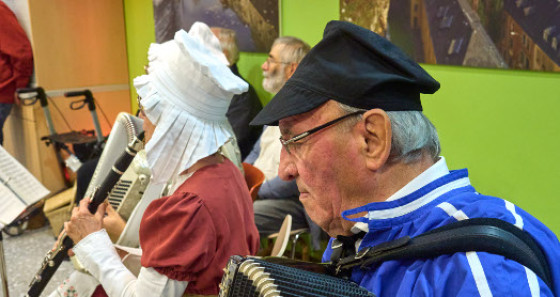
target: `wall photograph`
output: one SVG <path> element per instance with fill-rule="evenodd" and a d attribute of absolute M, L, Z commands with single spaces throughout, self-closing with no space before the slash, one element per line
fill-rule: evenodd
<path fill-rule="evenodd" d="M 422 63 L 456 65 L 476 67 L 517 69 L 560 72 L 560 3 L 556 0 L 340 0 L 340 19 L 358 24 L 386 37 L 403 49 L 417 61 Z"/>
<path fill-rule="evenodd" d="M 160 43 L 172 39 L 175 32 L 181 29 L 188 31 L 194 22 L 200 21 L 212 26 L 228 28 L 236 31 L 240 50 L 246 52 L 268 52 L 273 42 L 279 35 L 279 19 L 278 0 L 153 0 L 154 10 L 156 41 Z"/>

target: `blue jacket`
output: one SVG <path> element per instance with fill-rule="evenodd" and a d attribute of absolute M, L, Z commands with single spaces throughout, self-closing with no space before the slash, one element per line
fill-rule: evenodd
<path fill-rule="evenodd" d="M 398 260 L 388 261 L 373 267 L 370 271 L 354 268 L 351 279 L 380 297 L 387 296 L 552 296 L 560 296 L 560 244 L 557 238 L 546 226 L 526 212 L 510 202 L 497 198 L 478 194 L 470 184 L 467 169 L 451 172 L 401 199 L 385 202 L 371 203 L 355 209 L 345 211 L 341 214 L 348 220 L 367 223 L 368 231 L 360 245 L 359 249 L 373 246 L 405 236 L 413 237 L 428 231 L 456 221 L 471 218 L 497 218 L 513 224 L 531 235 L 542 249 L 549 264 L 554 285 L 554 292 L 543 281 L 531 271 L 518 263 L 498 255 L 481 252 L 456 253 L 425 260 Z M 368 216 L 350 220 L 348 216 L 368 210 Z M 329 245 L 323 256 L 323 261 L 329 261 L 332 250 Z"/>

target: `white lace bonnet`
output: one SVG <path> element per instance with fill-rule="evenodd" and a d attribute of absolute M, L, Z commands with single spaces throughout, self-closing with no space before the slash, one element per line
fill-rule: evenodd
<path fill-rule="evenodd" d="M 219 42 L 205 23 L 195 22 L 188 33 L 183 30 L 176 32 L 174 39 L 161 44 L 151 44 L 148 53 L 148 74 L 134 78 L 134 85 L 140 97 L 146 116 L 156 127 L 152 137 L 145 148 L 155 183 L 163 183 L 187 169 L 199 160 L 213 154 L 234 135 L 226 115 L 233 94 L 240 94 L 247 91 L 249 85 L 230 71 L 227 60 L 221 49 Z"/>

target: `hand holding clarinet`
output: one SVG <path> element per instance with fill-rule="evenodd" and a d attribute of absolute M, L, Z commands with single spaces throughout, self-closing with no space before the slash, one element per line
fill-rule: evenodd
<path fill-rule="evenodd" d="M 104 202 L 112 189 L 129 165 L 136 154 L 143 146 L 144 133 L 142 131 L 128 146 L 113 166 L 111 170 L 102 182 L 100 186 L 95 189 L 91 200 L 85 198 L 80 203 L 80 207 L 73 209 L 72 218 L 70 222 L 65 223 L 65 230 L 70 231 L 71 235 L 64 232 L 60 236 L 56 247 L 52 250 L 48 252 L 38 272 L 31 282 L 26 296 L 33 297 L 39 296 L 52 276 L 56 271 L 70 248 L 86 236 L 96 231 L 100 230 L 103 226 L 103 218 L 107 206 Z"/>
<path fill-rule="evenodd" d="M 72 239 L 74 243 L 77 243 L 85 237 L 90 234 L 100 230 L 103 228 L 103 219 L 108 205 L 105 203 L 100 204 L 95 213 L 91 213 L 88 208 L 91 202 L 89 198 L 85 198 L 80 201 L 79 206 L 73 209 L 70 221 L 64 223 L 64 229 L 67 235 Z"/>

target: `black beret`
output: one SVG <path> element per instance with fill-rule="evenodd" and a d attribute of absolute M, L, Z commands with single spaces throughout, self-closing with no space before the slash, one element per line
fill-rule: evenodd
<path fill-rule="evenodd" d="M 252 120 L 251 125 L 277 125 L 280 119 L 310 111 L 331 99 L 356 108 L 367 109 L 379 108 L 387 111 L 422 110 L 419 93 L 432 94 L 439 89 L 440 84 L 415 62 L 388 40 L 371 31 L 351 23 L 340 21 L 330 21 L 326 26 L 322 40 L 306 55 L 292 76 L 283 87 L 256 117 Z"/>

